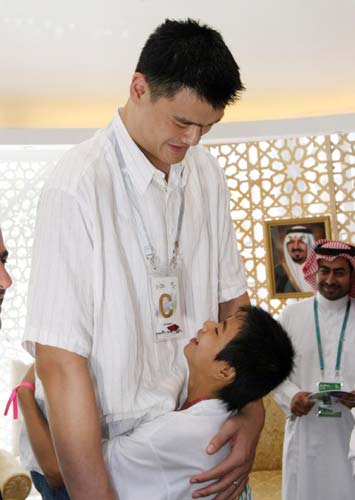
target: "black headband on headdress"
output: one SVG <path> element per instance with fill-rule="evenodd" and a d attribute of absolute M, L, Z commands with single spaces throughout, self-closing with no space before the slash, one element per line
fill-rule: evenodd
<path fill-rule="evenodd" d="M 296 227 L 298 226 L 291 228 L 287 230 L 286 234 L 295 233 L 300 233 L 313 234 L 311 230 L 309 228 L 303 227 Z"/>
<path fill-rule="evenodd" d="M 322 255 L 326 255 L 335 256 L 343 254 L 353 256 L 355 256 L 355 247 L 352 247 L 348 249 L 330 248 L 325 248 L 320 245 L 314 248 L 314 252 L 317 254 Z"/>

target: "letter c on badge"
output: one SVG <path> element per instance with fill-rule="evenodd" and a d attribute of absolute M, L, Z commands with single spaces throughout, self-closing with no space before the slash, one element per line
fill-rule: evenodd
<path fill-rule="evenodd" d="M 172 301 L 172 296 L 169 294 L 164 293 L 160 296 L 159 301 L 159 307 L 160 313 L 164 318 L 168 318 L 172 316 L 174 311 L 173 312 Z"/>

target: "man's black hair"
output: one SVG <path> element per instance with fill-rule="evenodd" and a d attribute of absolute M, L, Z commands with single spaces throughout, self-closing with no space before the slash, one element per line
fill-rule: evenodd
<path fill-rule="evenodd" d="M 218 397 L 225 402 L 229 410 L 240 409 L 249 402 L 263 397 L 287 378 L 292 371 L 294 362 L 294 351 L 291 340 L 281 325 L 267 312 L 260 307 L 249 306 L 241 308 L 242 326 L 236 335 L 216 357 L 216 360 L 223 360 L 236 369 L 236 376 L 233 382 L 221 389 Z"/>
<path fill-rule="evenodd" d="M 185 88 L 192 90 L 201 100 L 205 100 L 215 109 L 222 108 L 238 99 L 240 92 L 245 89 L 240 79 L 239 68 L 231 53 L 218 32 L 210 27 L 191 19 L 180 21 L 166 19 L 150 36 L 142 50 L 136 69 L 144 75 L 148 83 L 153 100 L 162 97 L 172 97 L 179 91 Z"/>

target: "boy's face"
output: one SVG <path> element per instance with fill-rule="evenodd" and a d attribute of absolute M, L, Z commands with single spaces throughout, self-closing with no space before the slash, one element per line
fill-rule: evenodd
<path fill-rule="evenodd" d="M 204 323 L 203 328 L 199 330 L 196 337 L 190 340 L 189 344 L 185 345 L 184 352 L 185 356 L 188 362 L 190 373 L 195 369 L 200 372 L 210 372 L 214 365 L 219 362 L 215 360 L 217 355 L 237 334 L 242 324 L 243 318 L 243 313 L 239 312 L 236 316 L 219 323 L 208 321 Z"/>

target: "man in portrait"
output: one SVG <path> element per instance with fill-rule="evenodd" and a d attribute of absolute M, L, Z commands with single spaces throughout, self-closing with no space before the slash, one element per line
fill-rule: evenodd
<path fill-rule="evenodd" d="M 308 228 L 304 226 L 292 226 L 287 232 L 283 242 L 283 250 L 280 264 L 276 265 L 274 270 L 275 274 L 275 289 L 276 293 L 298 292 L 312 292 L 310 286 L 304 279 L 302 267 L 315 241 L 312 231 Z"/>

